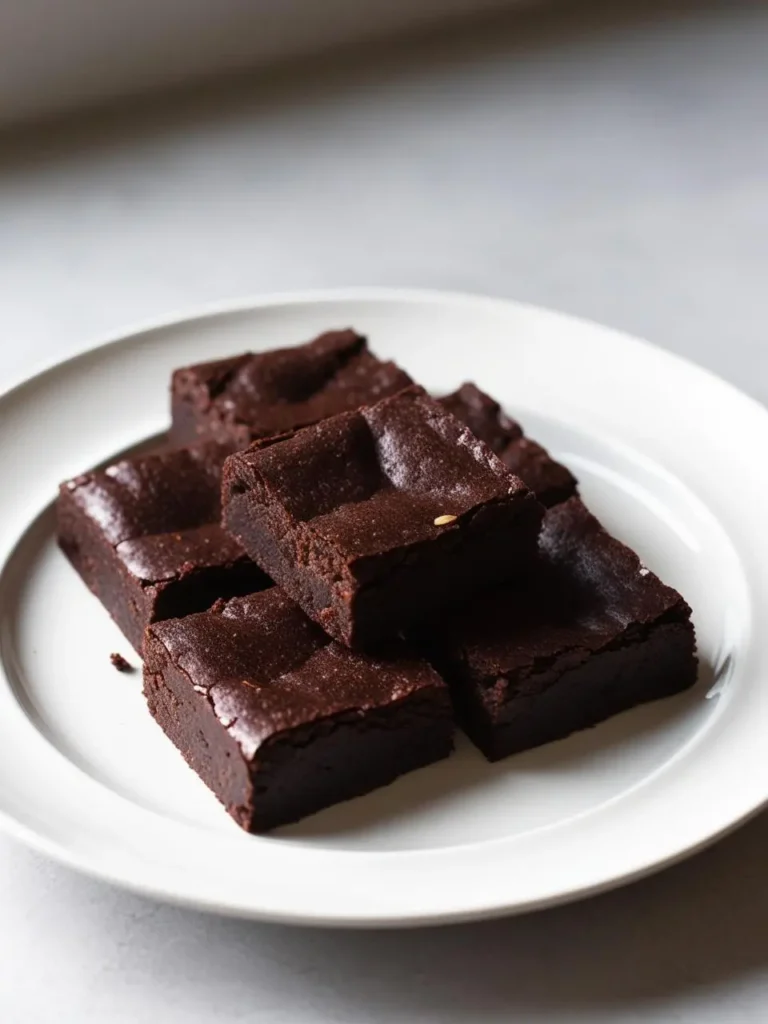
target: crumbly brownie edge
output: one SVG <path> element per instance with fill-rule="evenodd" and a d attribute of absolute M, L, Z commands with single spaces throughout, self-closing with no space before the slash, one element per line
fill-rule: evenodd
<path fill-rule="evenodd" d="M 334 589 L 351 592 L 354 582 L 340 559 L 332 583 L 312 565 L 321 561 L 327 566 L 334 556 L 331 548 L 313 535 L 307 524 L 293 521 L 276 502 L 259 503 L 251 492 L 230 494 L 224 508 L 224 520 L 226 528 L 241 544 L 258 565 L 301 606 L 304 612 L 322 624 L 326 631 L 340 641 L 345 642 L 343 629 L 335 629 L 336 618 L 327 623 L 323 616 L 327 609 L 336 607 L 339 601 Z"/>
<path fill-rule="evenodd" d="M 77 504 L 64 484 L 60 490 L 56 505 L 58 542 L 61 549 L 81 578 L 106 609 L 136 651 L 140 653 L 144 630 L 151 618 L 150 601 L 139 581 L 125 571 L 113 547 L 96 528 L 93 522 Z"/>
<path fill-rule="evenodd" d="M 150 626 L 145 637 L 144 694 L 150 713 L 190 766 L 221 802 L 240 827 L 250 829 L 252 809 L 252 790 L 249 769 L 238 744 L 218 719 L 206 695 L 197 692 L 188 676 L 171 660 L 162 642 L 154 636 Z"/>
<path fill-rule="evenodd" d="M 170 437 L 175 445 L 185 446 L 200 440 L 212 440 L 235 443 L 237 447 L 244 447 L 250 438 L 247 428 L 223 421 L 219 411 L 213 404 L 217 394 L 226 389 L 228 383 L 239 369 L 252 358 L 251 353 L 242 353 L 237 355 L 212 362 L 179 368 L 173 372 L 171 379 L 171 424 Z M 205 371 L 214 367 L 216 371 L 212 377 L 207 377 Z"/>
<path fill-rule="evenodd" d="M 535 494 L 540 503 L 547 509 L 578 495 L 578 482 L 568 468 L 555 460 L 543 446 L 524 435 L 519 439 L 510 443 L 498 453 L 500 458 L 509 471 L 519 476 Z"/>
<path fill-rule="evenodd" d="M 219 599 L 228 599 L 253 593 L 273 585 L 255 563 L 244 554 L 239 558 L 214 566 L 196 567 L 189 572 L 169 580 L 164 580 L 146 585 L 145 590 L 150 600 L 150 622 L 160 621 L 171 618 L 179 618 L 206 610 Z"/>
<path fill-rule="evenodd" d="M 149 628 L 145 643 L 144 692 L 151 714 L 188 763 L 241 827 L 250 832 L 264 832 L 296 821 L 336 803 L 357 797 L 391 782 L 403 774 L 449 756 L 453 748 L 454 727 L 448 691 L 443 685 L 426 688 L 387 706 L 367 712 L 347 711 L 269 738 L 250 762 L 216 715 L 207 696 L 196 691 L 189 677 L 169 657 L 166 648 Z"/>
<path fill-rule="evenodd" d="M 454 723 L 447 687 L 434 686 L 380 708 L 362 713 L 353 711 L 334 715 L 288 734 L 277 735 L 265 744 L 259 754 L 259 772 L 253 775 L 254 803 L 251 831 L 260 832 L 294 822 L 328 807 L 363 795 L 389 784 L 402 775 L 448 757 L 453 749 Z"/>
<path fill-rule="evenodd" d="M 505 677 L 512 693 L 493 717 L 481 696 L 483 687 L 488 692 L 498 680 L 473 680 L 461 661 L 437 658 L 434 663 L 450 686 L 459 724 L 489 760 L 493 761 L 567 736 L 577 731 L 590 727 L 633 707 L 682 692 L 695 684 L 697 676 L 695 631 L 691 622 L 682 617 L 676 621 L 665 618 L 640 629 L 634 626 L 604 648 L 595 652 L 577 648 L 562 652 L 544 667 L 525 676 L 525 694 L 514 691 L 520 680 L 520 673 Z"/>
<path fill-rule="evenodd" d="M 175 390 L 171 394 L 171 424 L 168 435 L 170 444 L 174 447 L 184 447 L 210 437 L 211 433 L 206 428 L 207 424 L 203 419 L 196 416 L 193 402 L 183 395 L 177 394 Z"/>

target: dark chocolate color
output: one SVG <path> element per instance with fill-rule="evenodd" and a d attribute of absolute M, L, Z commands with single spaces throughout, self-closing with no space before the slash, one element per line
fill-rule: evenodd
<path fill-rule="evenodd" d="M 567 468 L 553 459 L 541 445 L 525 436 L 520 424 L 506 415 L 498 403 L 472 383 L 465 383 L 455 392 L 440 399 L 442 405 L 469 426 L 471 430 L 493 450 L 510 470 L 524 481 L 544 506 L 549 507 L 566 500 L 577 493 L 577 481 Z"/>
<path fill-rule="evenodd" d="M 114 652 L 110 654 L 110 661 L 113 667 L 120 673 L 131 673 L 134 671 L 134 667 L 118 652 Z"/>
<path fill-rule="evenodd" d="M 540 560 L 527 586 L 501 587 L 442 623 L 427 641 L 433 662 L 450 685 L 460 724 L 491 761 L 562 737 L 636 705 L 682 691 L 696 681 L 695 636 L 688 605 L 676 591 L 664 585 L 631 550 L 609 535 L 576 497 L 547 511 L 540 540 Z"/>
<path fill-rule="evenodd" d="M 87 473 L 61 485 L 57 506 L 59 545 L 90 588 L 102 602 L 135 648 L 140 651 L 144 629 L 150 622 L 204 609 L 218 597 L 250 592 L 270 582 L 220 525 L 220 478 L 223 459 L 232 448 L 209 442 L 178 450 L 156 452 L 122 460 L 102 470 Z"/>
<path fill-rule="evenodd" d="M 255 354 L 251 353 L 176 370 L 172 380 L 172 436 L 175 443 L 186 444 L 201 438 L 212 438 L 241 448 L 256 439 L 275 435 L 317 422 L 332 415 L 353 410 L 397 392 L 411 383 L 410 377 L 392 362 L 382 362 L 368 350 L 366 339 L 351 330 L 329 331 L 304 345 Z"/>
<path fill-rule="evenodd" d="M 471 431 L 419 388 L 414 387 L 359 411 L 338 416 L 292 434 L 258 443 L 226 460 L 223 491 L 225 525 L 260 566 L 332 636 L 351 647 L 365 648 L 411 624 L 437 615 L 449 604 L 467 600 L 485 586 L 511 577 L 535 554 L 542 509 L 531 493 Z M 442 516 L 455 517 L 443 526 L 434 522 Z"/>
<path fill-rule="evenodd" d="M 453 725 L 448 690 L 429 664 L 408 654 L 402 646 L 376 658 L 354 653 L 331 640 L 277 588 L 215 604 L 209 611 L 151 625 L 145 644 L 145 694 L 152 714 L 189 763 L 244 829 L 259 832 L 296 820 L 332 804 L 389 783 L 403 773 L 447 756 L 452 748 Z"/>

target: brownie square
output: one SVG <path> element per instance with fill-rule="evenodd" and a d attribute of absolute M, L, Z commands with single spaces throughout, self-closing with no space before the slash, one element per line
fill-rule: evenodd
<path fill-rule="evenodd" d="M 290 822 L 393 781 L 399 775 L 447 756 L 453 747 L 453 723 L 448 689 L 430 665 L 399 646 L 376 658 L 355 653 L 330 640 L 278 587 L 218 604 L 206 612 L 153 624 L 148 630 L 145 647 L 144 691 L 151 713 L 188 762 L 242 828 L 257 833 Z"/>
<path fill-rule="evenodd" d="M 224 524 L 256 562 L 327 632 L 348 646 L 365 649 L 415 622 L 436 616 L 452 603 L 469 601 L 478 590 L 514 575 L 534 555 L 543 510 L 532 494 L 470 430 L 421 389 L 414 387 L 367 408 L 337 416 L 300 431 L 260 442 L 226 460 L 223 486 Z"/>
<path fill-rule="evenodd" d="M 352 330 L 340 330 L 325 333 L 303 345 L 256 354 L 250 353 L 180 369 L 172 376 L 172 440 L 181 446 L 203 438 L 219 440 L 241 448 L 256 439 L 275 435 L 317 422 L 329 416 L 370 404 L 411 384 L 411 378 L 392 362 L 382 362 L 368 350 L 366 339 Z"/>
<path fill-rule="evenodd" d="M 461 420 L 498 455 L 510 471 L 519 476 L 534 493 L 541 504 L 548 507 L 566 500 L 577 493 L 577 481 L 567 468 L 553 459 L 543 447 L 526 436 L 518 422 L 505 415 L 498 403 L 472 383 L 465 383 L 455 392 L 440 399 L 442 405 Z"/>
<path fill-rule="evenodd" d="M 433 663 L 450 685 L 459 723 L 490 761 L 555 740 L 639 704 L 672 695 L 693 685 L 698 674 L 690 607 L 676 591 L 664 585 L 631 550 L 610 535 L 576 497 L 546 512 L 540 542 L 540 560 L 527 586 L 501 587 L 446 619 L 425 643 Z"/>
<path fill-rule="evenodd" d="M 220 482 L 223 460 L 232 448 L 207 441 L 181 450 L 164 450 L 122 460 L 102 470 L 86 473 L 61 485 L 57 503 L 58 535 L 61 548 L 94 594 L 100 599 L 136 650 L 140 651 L 145 627 L 154 620 L 179 616 L 208 607 L 219 597 L 248 593 L 271 583 L 220 525 Z"/>

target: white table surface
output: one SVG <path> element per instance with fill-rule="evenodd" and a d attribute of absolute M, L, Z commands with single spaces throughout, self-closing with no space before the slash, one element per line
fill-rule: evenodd
<path fill-rule="evenodd" d="M 492 292 L 557 307 L 629 329 L 705 364 L 763 400 L 768 400 L 768 8 L 736 1 L 682 6 L 668 18 L 635 12 L 601 26 L 599 17 L 542 27 L 535 19 L 464 33 L 459 42 L 419 44 L 397 59 L 385 53 L 314 73 L 297 84 L 273 81 L 7 139 L 0 158 L 0 380 L 14 378 L 127 324 L 221 298 L 268 290 L 354 283 L 412 284 Z M 727 1024 L 768 1020 L 768 815 L 764 815 L 702 856 L 620 892 L 528 918 L 430 931 L 361 934 L 301 931 L 222 920 L 166 907 L 86 880 L 0 838 L 0 1018 L 4 1024 L 251 1021 L 267 1024 L 508 1021 Z"/>

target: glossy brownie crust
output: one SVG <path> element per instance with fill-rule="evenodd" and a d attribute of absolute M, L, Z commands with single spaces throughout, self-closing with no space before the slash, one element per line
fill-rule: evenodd
<path fill-rule="evenodd" d="M 61 485 L 57 505 L 59 545 L 82 578 L 104 605 L 135 649 L 140 652 L 144 630 L 150 622 L 207 608 L 217 597 L 251 592 L 270 582 L 220 525 L 220 476 L 224 457 L 232 448 L 204 442 L 186 449 L 156 452 L 123 460 L 102 470 L 87 473 Z"/>
<path fill-rule="evenodd" d="M 230 457 L 225 464 L 223 495 L 225 525 L 251 556 L 306 612 L 336 639 L 356 649 L 366 649 L 412 623 L 438 616 L 448 605 L 466 601 L 487 585 L 513 577 L 533 557 L 543 510 L 529 490 L 464 425 L 415 386 L 358 412 L 338 416 L 292 434 L 258 443 Z"/>
<path fill-rule="evenodd" d="M 610 536 L 575 497 L 547 512 L 541 536 L 541 560 L 528 588 L 501 588 L 445 623 L 428 642 L 433 662 L 450 685 L 460 725 L 491 761 L 555 740 L 634 706 L 683 691 L 694 684 L 697 674 L 694 631 L 689 608 L 682 597 L 645 568 L 631 550 Z"/>
<path fill-rule="evenodd" d="M 393 781 L 399 775 L 447 756 L 452 749 L 453 723 L 447 687 L 429 665 L 398 649 L 378 658 L 356 654 L 333 642 L 277 588 L 215 604 L 209 611 L 152 625 L 146 634 L 144 688 L 149 710 L 192 767 L 242 828 L 257 833 L 285 824 Z"/>
<path fill-rule="evenodd" d="M 472 383 L 465 383 L 455 392 L 440 399 L 442 405 L 461 420 L 497 454 L 510 471 L 519 476 L 534 493 L 541 504 L 549 508 L 577 494 L 577 481 L 567 468 L 553 459 L 543 447 L 525 435 L 519 423 L 505 415 L 498 403 Z"/>
<path fill-rule="evenodd" d="M 203 438 L 214 439 L 241 448 L 256 439 L 275 435 L 317 422 L 332 415 L 353 410 L 397 392 L 411 383 L 410 377 L 392 362 L 382 362 L 368 350 L 366 339 L 350 329 L 328 332 L 303 345 L 256 354 L 251 353 L 180 369 L 172 375 L 172 440 L 180 446 Z"/>

